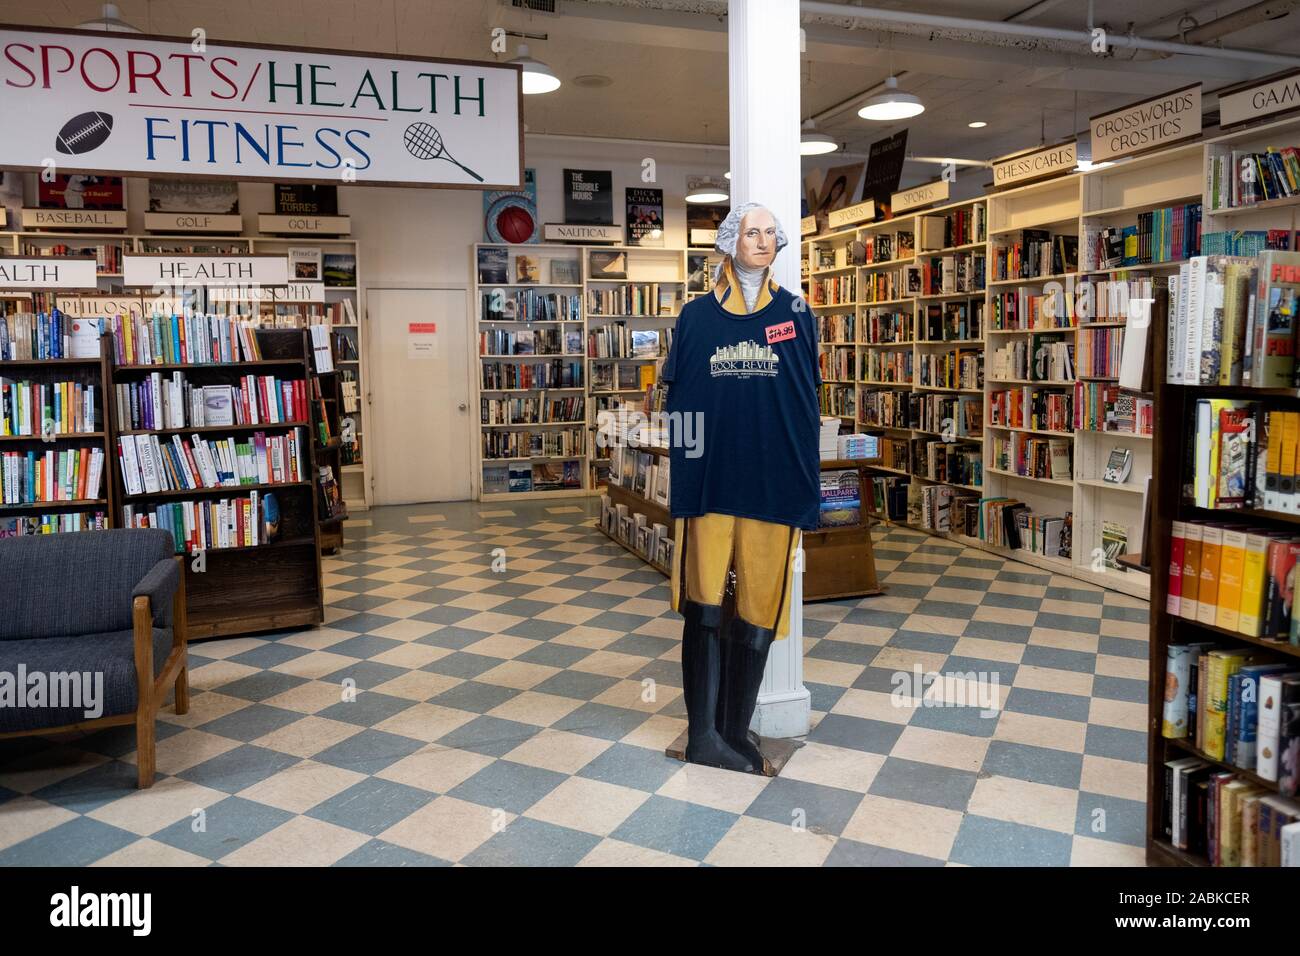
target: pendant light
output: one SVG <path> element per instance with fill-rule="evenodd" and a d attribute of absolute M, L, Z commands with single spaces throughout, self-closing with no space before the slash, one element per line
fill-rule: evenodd
<path fill-rule="evenodd" d="M 711 176 L 690 176 L 687 180 L 687 185 L 685 201 L 689 203 L 718 203 L 727 201 L 729 197 L 729 188 L 725 179 Z"/>
<path fill-rule="evenodd" d="M 804 121 L 800 144 L 800 152 L 802 156 L 821 155 L 837 151 L 840 145 L 830 136 L 816 131 L 815 122 L 812 118 Z"/>
<path fill-rule="evenodd" d="M 891 121 L 911 118 L 924 112 L 925 107 L 917 96 L 899 89 L 896 77 L 891 74 L 885 81 L 885 90 L 871 97 L 857 113 L 862 118 L 875 121 Z"/>
<path fill-rule="evenodd" d="M 116 5 L 111 3 L 105 3 L 102 7 L 100 17 L 77 24 L 77 29 L 119 33 L 141 33 L 139 29 L 120 18 L 120 12 Z"/>
<path fill-rule="evenodd" d="M 522 66 L 522 90 L 525 95 L 543 94 L 551 92 L 561 87 L 561 81 L 547 65 L 538 60 L 531 58 L 528 45 L 520 43 L 517 49 L 517 56 L 508 62 Z"/>

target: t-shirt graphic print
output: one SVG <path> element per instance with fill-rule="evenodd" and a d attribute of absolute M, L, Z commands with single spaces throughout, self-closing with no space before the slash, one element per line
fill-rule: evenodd
<path fill-rule="evenodd" d="M 819 506 L 819 374 L 815 323 L 806 304 L 781 288 L 769 303 L 749 316 L 727 312 L 712 294 L 693 299 L 681 311 L 661 377 L 668 385 L 667 408 L 671 432 L 689 417 L 698 442 L 688 443 L 673 439 L 670 447 L 671 509 L 673 517 L 688 518 L 710 513 L 728 514 L 813 530 L 817 525 Z"/>

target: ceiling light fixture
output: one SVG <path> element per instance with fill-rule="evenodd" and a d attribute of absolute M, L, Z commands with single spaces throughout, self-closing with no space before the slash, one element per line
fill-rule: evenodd
<path fill-rule="evenodd" d="M 517 56 L 508 62 L 522 67 L 522 90 L 525 95 L 545 94 L 561 87 L 561 82 L 547 65 L 531 57 L 528 45 L 520 43 L 517 49 Z"/>
<path fill-rule="evenodd" d="M 978 129 L 986 127 L 988 124 L 984 121 L 973 121 L 968 123 L 968 127 L 974 129 Z"/>
<path fill-rule="evenodd" d="M 857 113 L 862 118 L 875 121 L 890 121 L 911 118 L 924 112 L 925 107 L 917 96 L 898 89 L 897 78 L 892 75 L 885 80 L 885 90 L 871 97 Z"/>
<path fill-rule="evenodd" d="M 1075 168 L 1076 171 L 1085 172 L 1109 167 L 1115 164 L 1111 161 L 1103 161 L 1098 163 L 1094 163 L 1088 159 L 1079 159 Z"/>
<path fill-rule="evenodd" d="M 117 6 L 111 3 L 103 4 L 100 17 L 77 24 L 76 29 L 118 33 L 141 33 L 139 29 L 120 18 L 120 12 Z"/>
<path fill-rule="evenodd" d="M 685 201 L 689 203 L 715 203 L 724 202 L 729 199 L 729 188 L 725 179 L 706 176 L 692 176 L 687 179 Z"/>
<path fill-rule="evenodd" d="M 839 145 L 831 136 L 816 131 L 815 121 L 810 118 L 803 123 L 800 145 L 800 153 L 804 156 L 821 155 L 830 153 L 839 149 Z"/>

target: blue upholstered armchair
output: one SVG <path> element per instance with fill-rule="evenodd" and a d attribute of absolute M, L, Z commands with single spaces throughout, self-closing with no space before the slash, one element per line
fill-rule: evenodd
<path fill-rule="evenodd" d="M 187 654 L 183 559 L 174 555 L 173 536 L 163 530 L 120 529 L 0 539 L 0 738 L 136 724 L 139 788 L 152 786 L 155 770 L 155 716 L 174 681 L 176 714 L 188 711 Z"/>

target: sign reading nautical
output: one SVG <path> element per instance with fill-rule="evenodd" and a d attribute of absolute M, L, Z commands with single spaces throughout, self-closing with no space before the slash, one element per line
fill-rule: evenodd
<path fill-rule="evenodd" d="M 23 134 L 6 136 L 6 165 L 41 170 L 52 161 L 68 170 L 373 184 L 409 184 L 492 189 L 517 188 L 522 181 L 520 69 L 514 65 L 342 53 L 221 43 L 195 49 L 189 40 L 20 27 L 0 30 L 0 128 Z"/>

